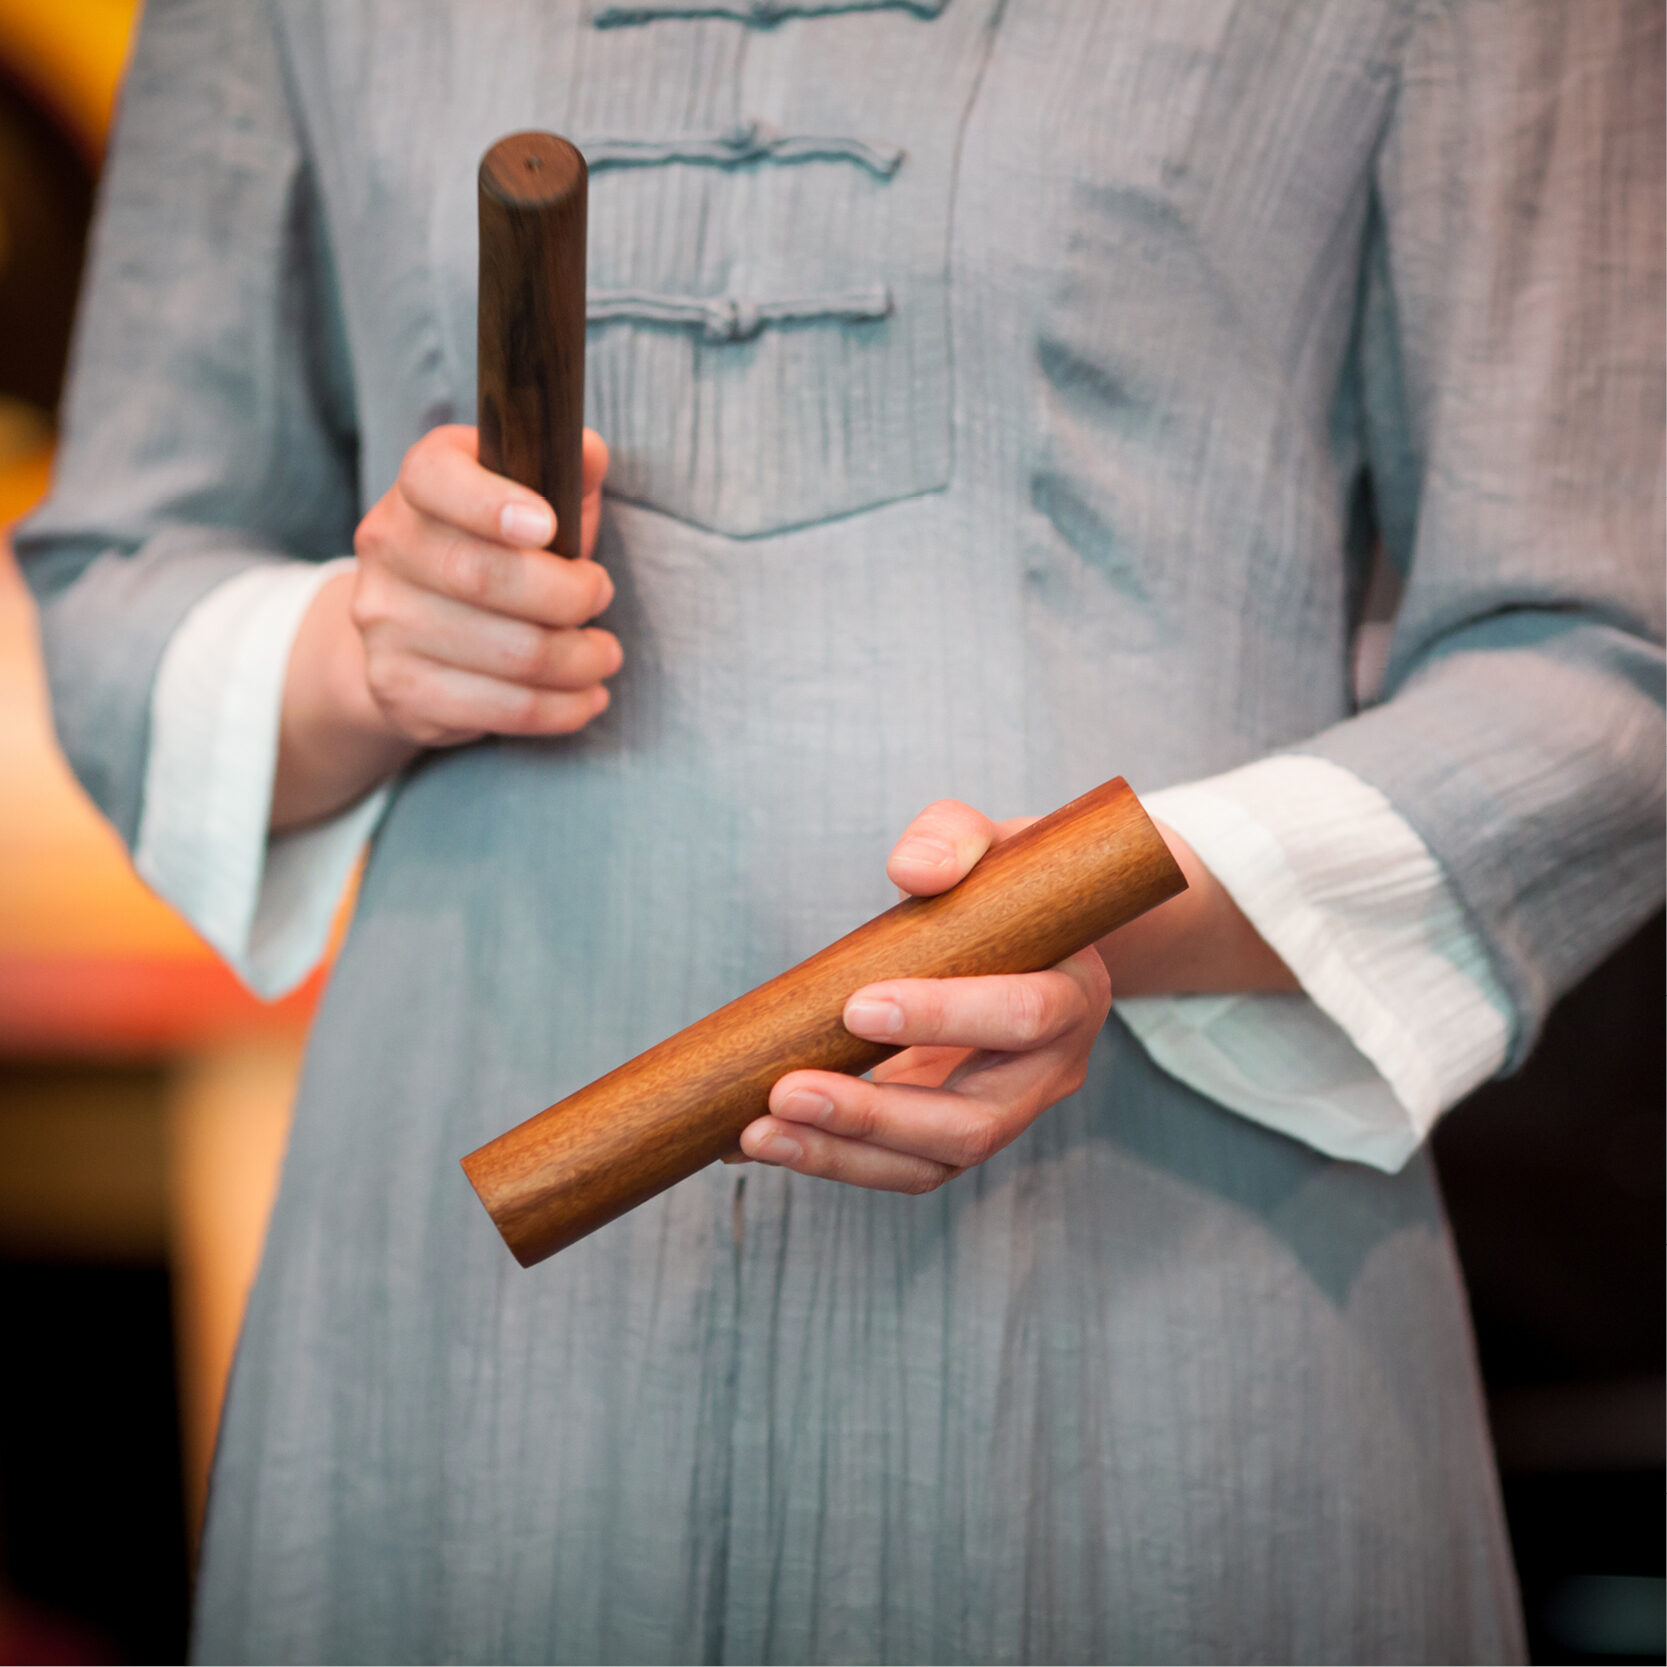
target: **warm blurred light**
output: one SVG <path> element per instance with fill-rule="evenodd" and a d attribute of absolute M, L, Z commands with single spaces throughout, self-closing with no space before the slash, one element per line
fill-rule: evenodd
<path fill-rule="evenodd" d="M 32 605 L 8 546 L 0 549 L 0 795 L 17 813 L 0 820 L 0 958 L 122 956 L 207 958 L 208 953 L 181 920 L 139 885 L 117 836 L 87 802 L 54 741 Z"/>
<path fill-rule="evenodd" d="M 0 0 L 0 66 L 25 86 L 57 118 L 93 167 L 101 160 L 140 0 Z"/>
<path fill-rule="evenodd" d="M 312 1006 L 319 979 L 275 1009 L 256 1003 L 188 927 L 139 883 L 119 839 L 83 795 L 54 742 L 32 606 L 5 537 L 5 528 L 39 501 L 49 483 L 53 437 L 49 420 L 27 401 L 0 394 L 0 801 L 9 812 L 0 818 L 0 1054 L 47 1056 L 121 1055 L 155 1057 L 250 1030 L 296 1033 Z M 0 0 L 0 67 L 47 105 L 97 165 L 139 7 L 133 0 Z"/>
<path fill-rule="evenodd" d="M 257 1270 L 288 1136 L 290 1111 L 301 1060 L 300 1040 L 275 1038 L 263 1043 L 197 1051 L 177 1067 L 169 1098 L 170 1202 L 174 1303 L 179 1353 L 182 1443 L 189 1528 L 194 1542 L 200 1529 L 220 1409 L 247 1298 Z"/>
<path fill-rule="evenodd" d="M 31 603 L 8 547 L 0 539 L 0 799 L 12 812 L 0 818 L 0 1051 L 11 1054 L 154 1055 L 246 1030 L 296 1030 L 310 1010 L 319 980 L 275 1008 L 256 1003 L 193 932 L 137 880 L 120 840 L 85 798 L 54 743 Z"/>
<path fill-rule="evenodd" d="M 27 401 L 0 394 L 0 527 L 15 520 L 28 511 L 43 496 L 49 483 L 53 448 L 53 431 L 49 417 Z"/>
<path fill-rule="evenodd" d="M 39 501 L 49 485 L 54 437 L 49 414 L 14 393 L 0 392 L 0 1056 L 9 1071 L 0 1118 L 0 1254 L 51 1259 L 161 1261 L 171 1264 L 188 1518 L 199 1522 L 223 1387 L 279 1172 L 304 1031 L 325 973 L 276 1006 L 258 1003 L 192 931 L 138 881 L 122 843 L 75 782 L 53 735 L 35 611 L 10 548 L 9 527 Z M 136 0 L 0 0 L 0 74 L 24 89 L 97 171 L 139 7 Z M 16 1654 L 20 1612 L 0 1583 L 0 1660 L 109 1659 L 109 1655 Z M 0 319 L 0 328 L 28 328 L 29 319 Z M 336 936 L 344 929 L 352 897 L 344 901 Z M 122 1060 L 119 1070 L 88 1062 Z"/>

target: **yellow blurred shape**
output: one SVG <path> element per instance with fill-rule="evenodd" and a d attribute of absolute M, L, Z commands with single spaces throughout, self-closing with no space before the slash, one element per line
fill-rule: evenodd
<path fill-rule="evenodd" d="M 0 0 L 0 62 L 51 110 L 95 168 L 101 159 L 134 26 L 140 11 L 138 0 Z"/>
<path fill-rule="evenodd" d="M 0 533 L 0 794 L 10 813 L 0 818 L 0 955 L 180 955 L 201 960 L 209 953 L 197 938 L 139 883 L 116 836 L 91 807 L 63 761 L 53 740 L 32 607 L 5 539 Z M 0 0 L 0 64 L 49 107 L 95 167 L 102 153 L 139 7 L 138 0 Z M 49 484 L 52 434 L 21 401 L 0 401 L 0 530 L 34 505 Z"/>
<path fill-rule="evenodd" d="M 27 401 L 0 394 L 0 528 L 23 515 L 44 495 L 49 483 L 55 441 L 50 417 Z"/>

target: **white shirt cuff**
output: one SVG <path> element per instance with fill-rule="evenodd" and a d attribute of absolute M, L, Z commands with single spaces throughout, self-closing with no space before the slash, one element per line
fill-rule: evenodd
<path fill-rule="evenodd" d="M 1299 981 L 1303 994 L 1241 994 L 1129 999 L 1116 1008 L 1158 1065 L 1204 1096 L 1327 1153 L 1393 1172 L 1402 1166 L 1445 1110 L 1504 1064 L 1513 1018 L 1511 1006 L 1435 857 L 1379 791 L 1335 763 L 1314 756 L 1278 755 L 1208 780 L 1151 794 L 1143 800 L 1148 812 L 1184 837 Z"/>
<path fill-rule="evenodd" d="M 306 609 L 325 580 L 353 564 L 346 558 L 326 563 L 264 563 L 218 585 L 191 609 L 167 643 L 152 693 L 144 800 L 133 860 L 140 875 L 187 919 L 258 995 L 273 999 L 300 984 L 327 948 L 334 913 L 362 848 L 387 806 L 386 786 L 328 821 L 274 838 L 267 834 L 284 682 L 291 645 Z"/>

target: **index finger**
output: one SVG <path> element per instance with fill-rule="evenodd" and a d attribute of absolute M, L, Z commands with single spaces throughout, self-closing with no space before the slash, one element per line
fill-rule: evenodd
<path fill-rule="evenodd" d="M 582 435 L 582 493 L 587 497 L 599 493 L 609 468 L 610 454 L 607 444 L 595 430 L 585 428 Z"/>
<path fill-rule="evenodd" d="M 555 536 L 556 518 L 548 502 L 535 492 L 483 467 L 478 460 L 478 430 L 464 425 L 445 425 L 432 430 L 407 451 L 399 473 L 399 489 L 409 505 L 421 514 L 479 539 L 527 548 L 545 548 Z"/>

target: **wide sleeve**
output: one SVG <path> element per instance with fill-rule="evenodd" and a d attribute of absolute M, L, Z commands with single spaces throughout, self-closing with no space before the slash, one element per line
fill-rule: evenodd
<path fill-rule="evenodd" d="M 327 559 L 350 549 L 358 499 L 352 392 L 321 219 L 266 6 L 213 0 L 149 0 L 138 35 L 93 227 L 53 490 L 46 504 L 16 533 L 15 548 L 37 601 L 58 736 L 79 779 L 131 847 L 141 825 L 154 688 L 166 648 L 183 619 L 215 588 L 258 564 Z"/>
<path fill-rule="evenodd" d="M 1300 993 L 1243 992 L 1120 1000 L 1117 1011 L 1157 1064 L 1206 1098 L 1329 1154 L 1394 1172 L 1408 1160 L 1446 1109 L 1497 1071 L 1506 1057 L 1513 1009 L 1438 862 L 1380 792 L 1324 758 L 1285 754 L 1263 758 L 1216 777 L 1151 793 L 1144 801 L 1149 813 L 1184 838 L 1298 980 Z"/>
<path fill-rule="evenodd" d="M 1379 791 L 1438 861 L 1514 1010 L 1507 1065 L 1526 1054 L 1551 1003 L 1660 904 L 1663 880 L 1663 11 L 1654 4 L 1455 4 L 1424 5 L 1409 40 L 1396 109 L 1381 150 L 1362 319 L 1364 418 L 1384 544 L 1405 577 L 1381 702 L 1292 750 L 1331 760 Z"/>
<path fill-rule="evenodd" d="M 140 877 L 185 917 L 256 994 L 275 999 L 299 984 L 326 952 L 337 906 L 365 844 L 391 799 L 387 785 L 321 822 L 277 835 L 268 832 L 288 660 L 301 618 L 324 581 L 354 564 L 343 561 L 261 563 L 219 584 L 192 607 L 168 641 L 153 686 L 142 812 L 132 858 Z"/>

